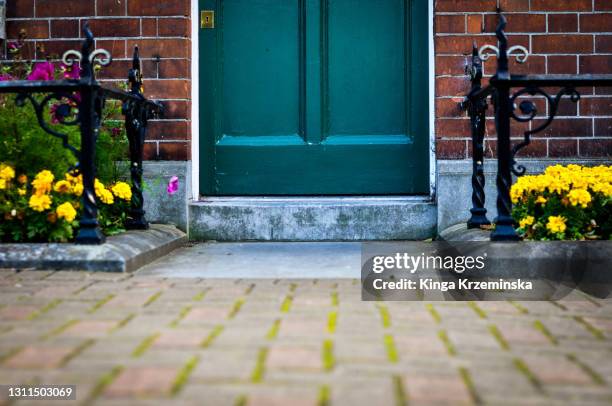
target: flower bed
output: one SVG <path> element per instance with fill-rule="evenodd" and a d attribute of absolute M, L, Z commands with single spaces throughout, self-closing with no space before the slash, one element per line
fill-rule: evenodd
<path fill-rule="evenodd" d="M 511 197 L 514 205 L 513 216 L 519 226 L 518 232 L 527 239 L 538 240 L 561 240 L 612 239 L 612 166 L 584 167 L 576 165 L 561 166 L 557 165 L 548 168 L 543 175 L 520 177 L 511 190 Z"/>
<path fill-rule="evenodd" d="M 54 174 L 48 170 L 40 171 L 31 182 L 25 174 L 16 174 L 14 168 L 6 164 L 0 164 L 0 230 L 0 240 L 4 242 L 42 242 L 46 241 L 61 242 L 71 241 L 78 226 L 79 211 L 81 207 L 80 201 L 83 191 L 82 176 L 75 173 L 68 173 L 61 179 L 56 180 Z M 132 195 L 131 185 L 120 181 L 107 186 L 96 178 L 95 189 L 96 197 L 99 203 L 99 220 L 104 234 L 111 235 L 123 231 Z"/>
<path fill-rule="evenodd" d="M 41 117 L 30 103 L 22 103 L 12 95 L 0 95 L 0 199 L 0 242 L 70 242 L 76 234 L 82 203 L 83 185 L 74 151 L 80 147 L 80 137 L 78 104 L 81 99 L 81 92 L 61 93 L 51 94 L 37 94 L 32 96 L 42 107 Z M 98 178 L 95 182 L 95 193 L 99 211 L 99 222 L 105 235 L 112 235 L 124 230 L 132 195 L 131 185 L 119 180 L 127 178 L 127 170 L 117 163 L 127 157 L 127 139 L 121 121 L 121 103 L 109 102 L 104 106 L 100 129 L 97 135 L 95 161 Z M 32 63 L 22 58 L 22 48 L 31 44 L 23 41 L 26 32 L 21 32 L 19 41 L 7 44 L 12 61 L 1 66 L 0 81 L 15 80 L 45 81 L 52 80 L 75 80 L 80 78 L 82 72 L 77 62 L 69 65 L 52 62 L 58 55 L 47 55 L 47 61 Z M 42 129 L 39 119 L 56 134 L 52 135 Z"/>

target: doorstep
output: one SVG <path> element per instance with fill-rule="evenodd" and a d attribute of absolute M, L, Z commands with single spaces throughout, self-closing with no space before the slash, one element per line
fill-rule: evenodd
<path fill-rule="evenodd" d="M 206 241 L 338 241 L 403 240 L 423 240 L 433 237 L 436 231 L 437 215 L 436 206 L 429 197 L 410 197 L 297 197 L 276 198 L 270 197 L 226 197 L 206 198 L 189 204 L 189 240 Z"/>
<path fill-rule="evenodd" d="M 56 243 L 40 244 L 21 243 L 17 244 L 0 244 L 0 268 L 55 270 L 72 270 L 114 272 L 131 272 L 164 256 L 183 245 L 187 240 L 186 234 L 173 226 L 154 224 L 148 230 L 140 231 L 128 231 L 118 235 L 107 238 L 107 242 L 101 245 L 83 245 Z"/>

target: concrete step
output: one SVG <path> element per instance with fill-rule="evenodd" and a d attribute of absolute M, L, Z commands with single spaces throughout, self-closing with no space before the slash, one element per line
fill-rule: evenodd
<path fill-rule="evenodd" d="M 427 197 L 359 197 L 285 198 L 245 197 L 222 198 L 206 198 L 189 204 L 189 236 L 191 240 L 202 241 L 212 240 L 221 241 L 357 241 L 380 240 L 420 240 L 431 238 L 435 234 L 437 219 L 436 205 Z"/>

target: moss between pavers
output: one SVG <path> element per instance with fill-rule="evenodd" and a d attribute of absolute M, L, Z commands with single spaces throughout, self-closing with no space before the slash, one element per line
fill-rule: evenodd
<path fill-rule="evenodd" d="M 377 306 L 380 314 L 381 322 L 384 328 L 390 328 L 391 326 L 391 316 L 386 306 L 381 304 L 378 304 Z"/>
<path fill-rule="evenodd" d="M 34 312 L 27 316 L 26 320 L 31 321 L 47 313 L 56 307 L 64 301 L 61 299 L 54 299 L 40 309 L 35 311 Z"/>
<path fill-rule="evenodd" d="M 136 347 L 132 353 L 132 357 L 137 358 L 143 355 L 154 343 L 160 336 L 162 334 L 158 333 L 155 333 L 147 337 Z"/>
<path fill-rule="evenodd" d="M 317 406 L 329 406 L 331 401 L 331 391 L 329 386 L 327 385 L 322 385 L 319 389 L 319 391 L 317 401 Z"/>
<path fill-rule="evenodd" d="M 265 365 L 267 358 L 269 350 L 267 347 L 262 347 L 259 351 L 257 356 L 256 363 L 251 375 L 251 383 L 258 383 L 262 381 L 265 373 Z"/>
<path fill-rule="evenodd" d="M 335 291 L 331 293 L 331 302 L 332 306 L 336 307 L 339 306 L 339 296 L 337 291 Z"/>
<path fill-rule="evenodd" d="M 334 344 L 333 340 L 329 339 L 323 340 L 322 351 L 322 363 L 324 371 L 331 371 L 335 367 Z"/>
<path fill-rule="evenodd" d="M 555 345 L 559 344 L 557 340 L 549 330 L 545 326 L 541 320 L 535 320 L 533 324 L 536 329 L 537 330 L 543 334 L 551 343 L 551 344 Z"/>
<path fill-rule="evenodd" d="M 116 295 L 114 294 L 110 294 L 96 302 L 87 312 L 91 314 L 95 312 L 107 303 L 111 301 Z"/>
<path fill-rule="evenodd" d="M 589 332 L 596 338 L 600 340 L 605 340 L 605 335 L 603 331 L 594 326 L 586 320 L 581 316 L 574 316 L 574 320 L 580 324 Z"/>
<path fill-rule="evenodd" d="M 95 399 L 99 397 L 103 392 L 121 373 L 124 369 L 124 366 L 117 366 L 113 368 L 109 372 L 105 374 L 97 381 L 92 390 L 83 403 L 85 405 L 92 403 Z"/>
<path fill-rule="evenodd" d="M 274 340 L 277 336 L 280 328 L 281 320 L 282 319 L 276 319 L 273 323 L 273 324 L 268 331 L 266 335 L 266 339 L 270 340 Z"/>
<path fill-rule="evenodd" d="M 143 305 L 143 307 L 147 307 L 154 303 L 155 301 L 159 299 L 159 298 L 163 293 L 163 291 L 158 291 L 147 299 L 147 300 Z"/>
<path fill-rule="evenodd" d="M 427 310 L 430 314 L 436 323 L 439 324 L 441 323 L 442 319 L 439 313 L 434 307 L 432 304 L 426 304 L 425 306 Z"/>
<path fill-rule="evenodd" d="M 170 392 L 174 396 L 177 395 L 187 382 L 191 374 L 200 361 L 200 358 L 197 354 L 188 360 L 185 365 L 181 368 L 176 377 L 173 383 Z"/>
<path fill-rule="evenodd" d="M 510 347 L 507 341 L 497 327 L 497 326 L 493 325 L 489 325 L 488 328 L 490 333 L 491 333 L 498 343 L 503 350 L 508 350 L 511 348 Z"/>
<path fill-rule="evenodd" d="M 118 330 L 126 326 L 136 315 L 135 313 L 130 313 L 124 318 L 120 320 L 116 326 L 111 329 L 109 333 L 113 333 Z"/>
<path fill-rule="evenodd" d="M 337 319 L 338 315 L 337 311 L 332 311 L 328 313 L 327 329 L 328 333 L 333 334 L 335 333 L 337 325 Z"/>
<path fill-rule="evenodd" d="M 519 358 L 514 358 L 513 363 L 517 370 L 529 380 L 532 384 L 537 389 L 541 391 L 542 389 L 542 385 L 538 378 L 535 375 L 529 368 L 525 362 Z"/>
<path fill-rule="evenodd" d="M 190 305 L 186 305 L 188 306 L 183 307 L 180 312 L 176 319 L 175 319 L 169 323 L 169 327 L 174 328 L 176 328 L 181 321 L 187 316 L 192 309 L 193 307 Z"/>
<path fill-rule="evenodd" d="M 293 299 L 293 296 L 289 294 L 289 295 L 286 296 L 281 305 L 280 310 L 283 313 L 288 313 L 291 308 L 292 303 Z"/>
<path fill-rule="evenodd" d="M 208 348 L 218 336 L 222 333 L 224 329 L 224 325 L 216 325 L 213 329 L 208 335 L 202 342 L 200 345 L 201 348 Z"/>
<path fill-rule="evenodd" d="M 464 367 L 458 367 L 458 371 L 462 381 L 466 387 L 467 390 L 474 404 L 480 404 L 481 402 L 475 387 L 474 383 L 470 374 L 468 370 Z"/>
<path fill-rule="evenodd" d="M 476 302 L 471 301 L 469 303 L 468 301 L 468 305 L 481 319 L 485 319 L 488 317 L 487 316 L 486 312 L 475 303 Z"/>
<path fill-rule="evenodd" d="M 238 313 L 244 304 L 246 299 L 242 298 L 238 298 L 234 303 L 227 317 L 229 319 L 231 319 L 235 317 Z"/>
<path fill-rule="evenodd" d="M 396 363 L 399 361 L 399 357 L 398 353 L 393 336 L 390 334 L 386 334 L 384 337 L 384 345 L 387 356 L 388 361 L 392 363 Z"/>
<path fill-rule="evenodd" d="M 409 404 L 408 399 L 402 380 L 401 376 L 397 375 L 393 375 L 392 378 L 393 389 L 395 400 L 396 406 L 406 406 Z"/>
<path fill-rule="evenodd" d="M 605 380 L 602 376 L 589 366 L 578 359 L 575 354 L 569 354 L 565 355 L 568 360 L 576 365 L 586 373 L 591 379 L 594 383 L 601 386 L 606 384 Z"/>
<path fill-rule="evenodd" d="M 72 319 L 67 321 L 61 325 L 50 331 L 40 337 L 41 340 L 46 340 L 54 336 L 58 335 L 67 330 L 71 327 L 77 324 L 81 320 L 77 319 Z"/>
<path fill-rule="evenodd" d="M 438 335 L 439 339 L 441 340 L 449 355 L 454 356 L 457 354 L 456 350 L 454 346 L 450 340 L 446 331 L 444 330 L 439 330 Z"/>
<path fill-rule="evenodd" d="M 528 314 L 529 312 L 527 308 L 516 302 L 511 300 L 507 301 L 512 305 L 522 314 Z"/>

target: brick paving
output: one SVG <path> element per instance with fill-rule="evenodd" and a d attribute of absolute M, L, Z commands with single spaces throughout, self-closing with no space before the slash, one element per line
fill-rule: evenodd
<path fill-rule="evenodd" d="M 593 299 L 578 293 L 562 302 L 361 302 L 358 280 L 281 280 L 169 279 L 140 274 L 128 275 L 0 270 L 0 384 L 76 384 L 78 401 L 65 404 L 138 405 L 417 405 L 421 404 L 562 405 L 612 405 L 612 302 Z"/>

